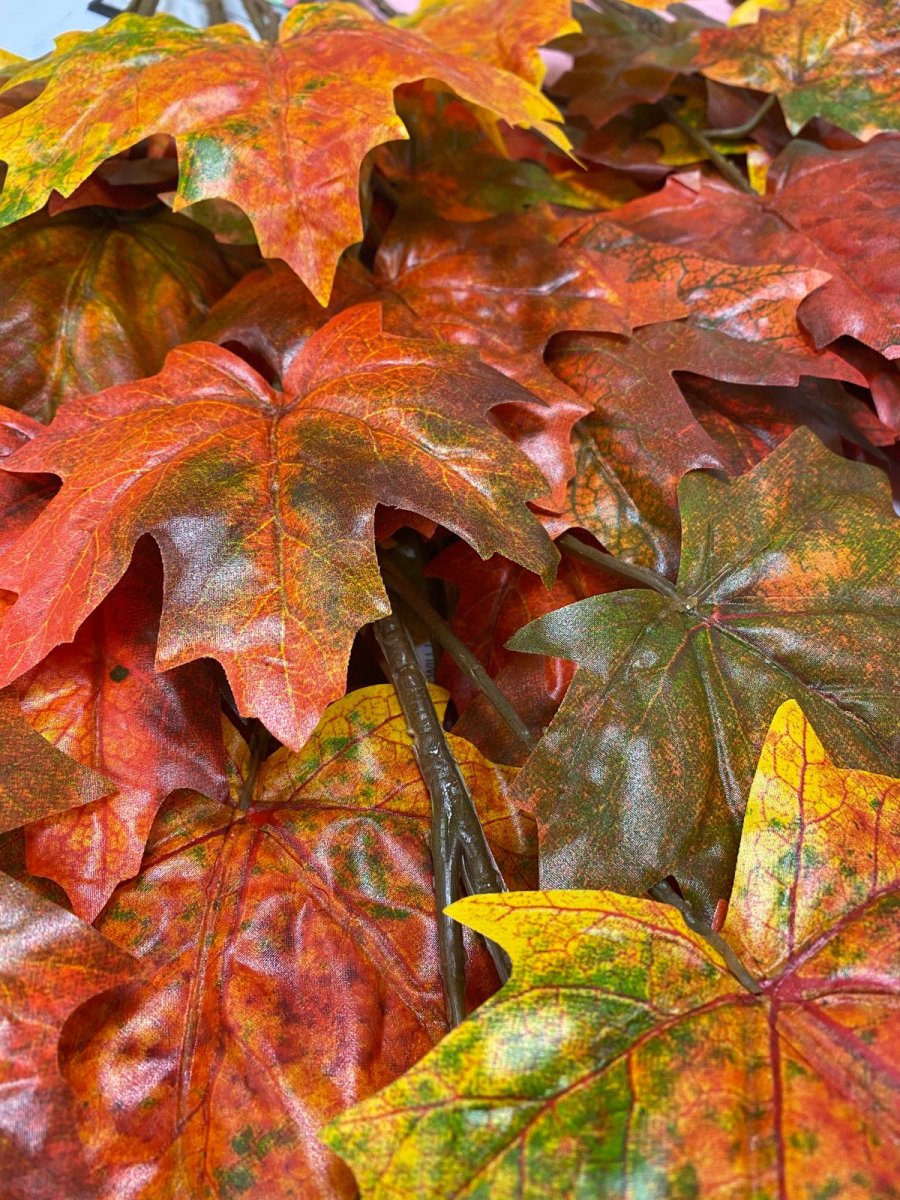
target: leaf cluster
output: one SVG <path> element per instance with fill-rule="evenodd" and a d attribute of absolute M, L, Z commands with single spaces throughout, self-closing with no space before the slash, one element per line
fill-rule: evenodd
<path fill-rule="evenodd" d="M 30 63 L 0 52 L 0 1012 L 3 1194 L 21 1200 L 481 1197 L 485 1199 L 893 1197 L 900 1188 L 896 931 L 898 826 L 896 444 L 899 434 L 900 23 L 891 0 L 761 0 L 693 7 L 640 0 L 425 0 L 412 15 L 340 0 L 296 3 L 282 22 L 248 2 L 257 38 L 209 4 L 210 27 L 197 29 L 144 3 Z"/>

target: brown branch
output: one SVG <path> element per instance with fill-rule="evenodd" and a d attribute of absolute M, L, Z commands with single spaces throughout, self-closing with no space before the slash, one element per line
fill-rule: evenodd
<path fill-rule="evenodd" d="M 750 195 L 756 195 L 752 187 L 735 165 L 717 150 L 701 130 L 693 126 L 683 118 L 675 105 L 667 100 L 660 102 L 663 110 L 671 121 L 691 140 L 716 167 L 722 175 L 738 189 Z"/>
<path fill-rule="evenodd" d="M 209 27 L 227 22 L 227 16 L 224 4 L 224 0 L 205 0 L 205 6 L 207 14 L 207 25 Z"/>
<path fill-rule="evenodd" d="M 721 129 L 706 129 L 702 131 L 703 135 L 708 138 L 733 138 L 742 137 L 752 132 L 772 108 L 776 100 L 776 96 L 773 92 L 764 100 L 754 114 L 743 123 L 735 126 Z"/>
<path fill-rule="evenodd" d="M 159 0 L 130 0 L 128 7 L 125 11 L 136 15 L 151 16 L 155 14 L 158 7 Z"/>
<path fill-rule="evenodd" d="M 656 571 L 626 562 L 606 552 L 587 545 L 570 533 L 566 533 L 557 539 L 557 545 L 566 552 L 577 556 L 598 566 L 602 569 L 655 591 L 672 601 L 679 611 L 684 610 L 688 607 L 687 602 L 670 581 Z"/>
<path fill-rule="evenodd" d="M 398 617 L 392 615 L 376 622 L 374 628 L 412 738 L 415 757 L 430 797 L 432 809 L 431 843 L 436 897 L 440 962 L 448 1020 L 454 1026 L 465 1018 L 465 963 L 461 927 L 442 911 L 460 896 L 461 876 L 472 894 L 507 890 L 488 844 L 468 789 L 450 748 L 406 629 Z M 494 946 L 492 953 L 502 981 L 509 976 L 509 964 L 503 951 Z"/>
<path fill-rule="evenodd" d="M 246 15 L 258 36 L 264 41 L 276 42 L 280 23 L 280 18 L 277 12 L 264 0 L 242 0 L 243 5 Z"/>
<path fill-rule="evenodd" d="M 250 807 L 260 766 L 264 760 L 269 746 L 270 734 L 261 721 L 255 720 L 248 740 L 249 754 L 245 775 L 238 794 L 238 810 L 245 813 Z"/>
<path fill-rule="evenodd" d="M 686 925 L 705 939 L 710 946 L 719 954 L 736 980 L 750 993 L 756 995 L 762 994 L 762 988 L 734 950 L 722 936 L 705 924 L 697 917 L 688 901 L 684 899 L 668 881 L 664 881 L 650 888 L 648 893 L 653 900 L 675 907 L 681 913 Z"/>
<path fill-rule="evenodd" d="M 385 559 L 381 564 L 383 577 L 389 590 L 413 613 L 418 617 L 463 673 L 493 706 L 514 735 L 530 753 L 537 746 L 537 741 L 513 705 L 489 675 L 480 661 L 427 600 L 409 583 L 404 575 L 393 563 Z"/>

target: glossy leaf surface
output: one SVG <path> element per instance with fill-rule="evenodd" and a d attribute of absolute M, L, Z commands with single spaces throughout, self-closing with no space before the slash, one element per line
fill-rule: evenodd
<path fill-rule="evenodd" d="M 375 556 L 373 517 L 378 502 L 412 510 L 460 532 L 485 556 L 500 549 L 541 573 L 551 574 L 557 553 L 524 504 L 543 484 L 539 474 L 483 416 L 492 405 L 529 395 L 461 349 L 384 335 L 377 305 L 347 310 L 306 343 L 284 377 L 284 392 L 276 392 L 244 362 L 221 348 L 202 342 L 173 351 L 161 375 L 66 406 L 52 426 L 16 455 L 16 470 L 55 472 L 65 479 L 61 493 L 4 558 L 0 585 L 20 595 L 0 629 L 6 682 L 33 666 L 53 647 L 68 639 L 123 575 L 138 537 L 150 533 L 160 545 L 167 580 L 156 665 L 165 670 L 207 655 L 223 663 L 241 713 L 258 716 L 285 744 L 300 747 L 327 703 L 344 691 L 347 658 L 356 629 L 388 611 Z"/>
<path fill-rule="evenodd" d="M 396 19 L 397 24 L 414 30 L 443 49 L 484 61 L 495 67 L 509 71 L 540 87 L 547 71 L 538 52 L 540 47 L 560 36 L 577 30 L 579 24 L 573 19 L 569 0 L 497 0 L 487 4 L 482 0 L 424 0 L 410 16 Z"/>
<path fill-rule="evenodd" d="M 165 132 L 177 138 L 180 170 L 176 209 L 204 199 L 225 198 L 242 208 L 253 223 L 264 256 L 284 258 L 324 304 L 340 252 L 362 236 L 357 194 L 359 168 L 368 150 L 405 134 L 392 97 L 396 86 L 424 78 L 437 78 L 465 99 L 516 124 L 534 125 L 562 146 L 566 139 L 551 123 L 557 111 L 535 88 L 505 71 L 440 49 L 411 32 L 381 23 L 353 3 L 297 5 L 282 24 L 277 46 L 254 42 L 242 28 L 231 24 L 200 31 L 166 15 L 148 19 L 127 13 L 92 33 L 62 35 L 53 56 L 22 67 L 9 78 L 8 88 L 33 79 L 48 79 L 38 99 L 0 121 L 0 156 L 10 167 L 0 201 L 0 219 L 8 223 L 40 208 L 53 188 L 67 196 L 98 164 L 152 133 Z"/>
<path fill-rule="evenodd" d="M 900 129 L 900 75 L 893 64 L 900 49 L 900 20 L 894 0 L 794 0 L 787 12 L 761 12 L 758 23 L 728 29 L 704 31 L 695 63 L 711 78 L 724 83 L 777 93 L 791 132 L 796 133 L 813 117 L 823 117 L 865 140 L 882 131 Z"/>
<path fill-rule="evenodd" d="M 189 329 L 227 289 L 232 279 L 211 239 L 189 222 L 168 215 L 124 220 L 84 212 L 49 218 L 37 216 L 0 231 L 0 387 L 4 404 L 49 422 L 62 402 L 158 371 L 168 350 L 185 339 Z M 136 304 L 135 281 L 140 280 L 140 302 Z"/>
<path fill-rule="evenodd" d="M 429 848 L 430 806 L 393 688 L 378 686 L 354 692 L 331 707 L 301 754 L 280 749 L 262 762 L 254 784 L 247 745 L 235 739 L 234 802 L 222 805 L 188 794 L 167 804 L 158 818 L 139 878 L 121 887 L 98 923 L 101 931 L 141 960 L 144 979 L 83 1009 L 70 1029 L 62 1063 L 76 1098 L 81 1132 L 104 1199 L 116 1200 L 136 1182 L 141 1200 L 179 1195 L 347 1197 L 355 1194 L 351 1174 L 316 1137 L 321 1123 L 389 1082 L 419 1058 L 445 1031 Z M 526 886 L 532 875 L 528 827 L 509 800 L 510 769 L 494 767 L 463 741 L 450 739 L 499 860 L 512 886 Z M 468 940 L 470 1003 L 478 1003 L 496 987 L 492 963 L 482 944 Z M 116 1122 L 105 1119 L 110 1105 L 117 1106 Z"/>
<path fill-rule="evenodd" d="M 588 1196 L 712 1196 L 788 1200 L 826 1194 L 861 1200 L 893 1194 L 898 1169 L 896 916 L 900 859 L 900 780 L 834 767 L 798 706 L 789 701 L 776 714 L 753 782 L 725 938 L 759 974 L 760 994 L 744 991 L 717 953 L 670 908 L 605 892 L 558 892 L 473 897 L 451 907 L 457 918 L 504 945 L 515 961 L 512 981 L 402 1079 L 330 1126 L 325 1138 L 353 1165 L 365 1200 L 414 1195 L 437 1200 L 453 1195 L 494 1200 L 568 1200 Z"/>
<path fill-rule="evenodd" d="M 155 548 L 143 542 L 123 579 L 80 627 L 73 643 L 58 647 L 13 686 L 30 726 L 77 762 L 96 771 L 116 786 L 112 795 L 29 826 L 26 832 L 28 870 L 34 874 L 54 879 L 66 890 L 77 916 L 94 920 L 119 882 L 138 873 L 152 822 L 161 801 L 173 791 L 187 787 L 221 800 L 227 792 L 219 716 L 220 702 L 218 682 L 209 662 L 199 661 L 157 674 L 154 664 L 163 583 Z"/>
<path fill-rule="evenodd" d="M 529 625 L 510 642 L 513 649 L 570 657 L 580 665 L 560 711 L 517 781 L 520 798 L 533 807 L 539 821 L 542 886 L 607 886 L 639 894 L 671 873 L 707 918 L 729 890 L 744 808 L 768 717 L 786 698 L 799 697 L 811 720 L 844 758 L 884 771 L 898 758 L 892 701 L 898 630 L 892 603 L 898 560 L 898 538 L 886 482 L 878 470 L 836 458 L 808 430 L 798 430 L 751 472 L 729 483 L 704 473 L 690 473 L 678 489 L 684 537 L 677 586 L 681 603 L 645 589 L 583 600 Z"/>
<path fill-rule="evenodd" d="M 794 144 L 770 170 L 771 194 L 757 200 L 709 180 L 698 186 L 688 179 L 671 181 L 662 193 L 640 200 L 614 213 L 610 219 L 636 233 L 727 261 L 749 265 L 776 261 L 819 269 L 832 276 L 805 300 L 798 317 L 820 347 L 848 334 L 892 358 L 900 357 L 900 307 L 893 282 L 900 267 L 900 255 L 891 232 L 900 216 L 900 139 L 883 137 L 859 149 L 837 152 L 802 143 Z"/>
<path fill-rule="evenodd" d="M 0 1128 L 0 1168 L 3 1172 L 3 1194 L 10 1200 L 44 1200 L 55 1195 L 71 1200 L 93 1200 L 93 1192 L 73 1116 L 70 1092 L 59 1071 L 57 1048 L 62 1025 L 72 1011 L 98 993 L 134 976 L 136 967 L 132 959 L 90 927 L 7 876 L 0 873 Z"/>

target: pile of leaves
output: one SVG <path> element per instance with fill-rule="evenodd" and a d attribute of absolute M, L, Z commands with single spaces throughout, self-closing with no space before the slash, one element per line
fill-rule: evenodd
<path fill-rule="evenodd" d="M 694 7 L 630 0 L 426 0 L 412 16 L 337 0 L 295 5 L 280 26 L 262 3 L 246 4 L 260 37 L 233 23 L 194 29 L 142 0 L 95 32 L 66 34 L 37 62 L 0 55 L 0 826 L 0 1191 L 11 1200 L 348 1200 L 362 1198 L 865 1200 L 900 1196 L 897 915 L 900 820 L 896 702 L 898 545 L 891 497 L 900 431 L 900 15 L 893 0 L 751 0 Z"/>

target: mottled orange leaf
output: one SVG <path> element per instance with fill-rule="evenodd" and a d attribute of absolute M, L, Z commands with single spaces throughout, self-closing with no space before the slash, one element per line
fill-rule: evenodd
<path fill-rule="evenodd" d="M 701 471 L 685 476 L 678 491 L 683 533 L 676 601 L 650 590 L 630 590 L 586 599 L 545 616 L 516 635 L 510 648 L 571 658 L 580 665 L 559 712 L 517 780 L 518 795 L 538 816 L 543 886 L 607 886 L 638 894 L 671 873 L 708 919 L 729 889 L 745 803 L 769 716 L 787 697 L 799 698 L 826 739 L 846 758 L 875 770 L 893 770 L 899 756 L 894 697 L 900 630 L 893 607 L 900 546 L 886 478 L 879 470 L 832 455 L 807 429 L 799 429 L 748 474 L 730 482 Z"/>
<path fill-rule="evenodd" d="M 511 982 L 401 1079 L 331 1124 L 323 1136 L 354 1167 L 364 1200 L 413 1195 L 428 1200 L 464 1195 L 479 1200 L 564 1200 L 584 1196 L 706 1196 L 784 1200 L 829 1196 L 860 1200 L 893 1196 L 900 1166 L 896 928 L 900 856 L 900 780 L 834 766 L 797 704 L 790 700 L 775 715 L 750 793 L 735 884 L 723 936 L 760 980 L 757 993 L 743 988 L 716 951 L 667 907 L 606 892 L 554 892 L 473 897 L 450 907 L 453 916 L 503 945 L 515 961 Z"/>
<path fill-rule="evenodd" d="M 546 68 L 538 52 L 539 48 L 556 38 L 579 30 L 579 24 L 572 16 L 571 0 L 487 0 L 422 0 L 418 8 L 409 16 L 395 18 L 394 24 L 413 29 L 445 50 L 472 57 L 513 73 L 540 87 L 546 74 Z"/>
<path fill-rule="evenodd" d="M 248 773 L 249 749 L 235 738 L 234 803 L 214 803 L 188 793 L 169 802 L 158 818 L 139 877 L 119 889 L 97 924 L 104 934 L 140 959 L 145 978 L 84 1008 L 71 1026 L 63 1054 L 64 1072 L 75 1094 L 80 1128 L 103 1200 L 118 1200 L 139 1179 L 142 1199 L 202 1195 L 267 1200 L 274 1196 L 353 1197 L 353 1177 L 316 1136 L 322 1122 L 388 1083 L 418 1059 L 446 1031 L 429 848 L 430 804 L 394 690 L 381 684 L 351 694 L 331 707 L 301 754 L 280 749 L 262 762 L 255 784 Z M 532 875 L 528 827 L 509 800 L 510 769 L 494 767 L 466 743 L 450 739 L 502 868 L 512 886 L 527 885 Z M 476 1005 L 497 986 L 486 948 L 471 938 L 468 942 L 469 1001 Z M 446 694 L 433 693 L 442 710 Z"/>
<path fill-rule="evenodd" d="M 94 769 L 116 786 L 113 794 L 27 827 L 27 866 L 31 873 L 56 880 L 65 890 L 77 915 L 93 921 L 119 882 L 137 874 L 153 818 L 163 799 L 172 791 L 187 787 L 221 800 L 227 792 L 220 727 L 220 693 L 211 664 L 203 660 L 160 673 L 153 669 L 162 596 L 162 578 L 155 546 L 144 542 L 138 547 L 129 571 L 79 629 L 73 642 L 58 647 L 13 686 L 29 724 L 47 740 L 82 765 Z"/>
<path fill-rule="evenodd" d="M 211 238 L 191 222 L 170 215 L 130 218 L 90 211 L 54 217 L 36 216 L 0 231 L 0 394 L 4 403 L 48 422 L 64 401 L 152 373 L 160 368 L 166 352 L 184 339 L 190 327 L 226 291 L 232 279 Z"/>
<path fill-rule="evenodd" d="M 206 342 L 172 351 L 160 375 L 71 403 L 11 463 L 16 472 L 54 472 L 65 480 L 60 493 L 3 558 L 0 586 L 19 595 L 0 628 L 4 684 L 29 669 L 77 629 L 126 571 L 135 542 L 145 533 L 154 536 L 162 553 L 166 582 L 156 666 L 164 670 L 208 655 L 222 662 L 241 713 L 259 716 L 280 740 L 299 749 L 327 703 L 344 692 L 348 654 L 357 629 L 388 611 L 375 554 L 373 515 L 378 502 L 412 510 L 457 532 L 485 556 L 500 550 L 550 579 L 558 553 L 524 503 L 544 486 L 539 471 L 484 419 L 490 407 L 531 397 L 465 349 L 383 334 L 377 304 L 346 310 L 312 337 L 290 363 L 279 392 L 234 354 Z"/>
<path fill-rule="evenodd" d="M 7 876 L 0 874 L 0 1169 L 3 1173 L 2 1193 L 7 1200 L 49 1200 L 58 1196 L 70 1200 L 93 1200 L 94 1196 L 73 1116 L 70 1091 L 59 1072 L 57 1046 L 64 1020 L 79 1006 L 97 994 L 135 975 L 136 963 L 89 926 Z"/>
<path fill-rule="evenodd" d="M 900 138 L 882 137 L 862 148 L 839 152 L 797 142 L 774 163 L 768 173 L 770 193 L 763 198 L 750 197 L 713 180 L 695 181 L 688 177 L 670 181 L 661 193 L 639 200 L 609 215 L 609 219 L 637 234 L 731 262 L 749 265 L 777 262 L 815 268 L 831 275 L 804 302 L 798 315 L 819 348 L 846 334 L 893 358 L 900 356 L 900 304 L 894 281 L 900 265 L 895 229 L 900 216 Z"/>
<path fill-rule="evenodd" d="M 895 0 L 794 0 L 786 12 L 760 12 L 758 23 L 703 31 L 693 67 L 719 82 L 777 93 L 791 132 L 796 134 L 813 117 L 823 117 L 865 140 L 882 131 L 900 129 L 900 74 L 895 63 L 900 52 L 900 18 Z"/>
<path fill-rule="evenodd" d="M 0 121 L 0 157 L 10 165 L 0 201 L 0 220 L 8 224 L 40 208 L 53 189 L 68 196 L 101 162 L 153 133 L 169 133 L 177 140 L 180 174 L 175 209 L 206 199 L 227 199 L 243 209 L 252 222 L 264 256 L 284 258 L 324 304 L 327 300 L 336 263 L 342 250 L 362 236 L 357 194 L 359 170 L 366 153 L 383 142 L 406 136 L 393 99 L 396 86 L 425 78 L 436 78 L 465 99 L 514 124 L 533 125 L 564 148 L 568 140 L 552 122 L 559 114 L 534 86 L 486 63 L 441 50 L 413 32 L 379 22 L 358 5 L 299 3 L 282 23 L 277 46 L 255 41 L 234 23 L 200 31 L 168 16 L 123 15 L 92 33 L 61 35 L 54 54 L 13 71 L 5 87 L 46 79 L 46 87 L 30 104 Z"/>

